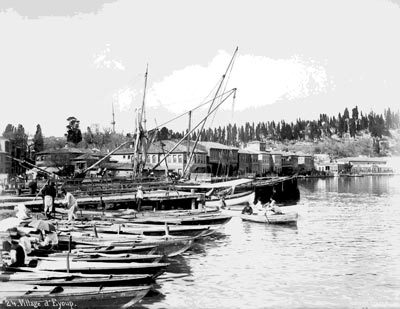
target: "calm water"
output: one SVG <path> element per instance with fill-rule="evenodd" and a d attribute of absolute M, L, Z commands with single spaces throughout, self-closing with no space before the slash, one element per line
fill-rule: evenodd
<path fill-rule="evenodd" d="M 192 250 L 173 260 L 169 271 L 158 280 L 160 295 L 146 298 L 139 307 L 144 308 L 295 308 L 335 308 L 352 307 L 358 308 L 387 307 L 400 308 L 400 176 L 389 177 L 380 177 L 313 179 L 299 181 L 301 197 L 298 208 L 300 216 L 297 228 L 279 227 L 242 221 L 238 218 L 233 218 L 218 235 L 196 244 Z"/>

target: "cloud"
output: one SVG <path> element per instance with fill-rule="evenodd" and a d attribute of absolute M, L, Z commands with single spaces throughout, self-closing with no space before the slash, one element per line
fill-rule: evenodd
<path fill-rule="evenodd" d="M 129 87 L 124 87 L 115 92 L 113 96 L 113 100 L 116 104 L 120 111 L 125 111 L 129 110 L 131 106 L 133 101 L 137 96 L 139 92 Z"/>
<path fill-rule="evenodd" d="M 311 60 L 296 56 L 289 59 L 272 59 L 267 57 L 251 55 L 239 55 L 236 60 L 226 89 L 238 88 L 237 99 L 235 103 L 235 110 L 240 111 L 250 108 L 254 108 L 272 104 L 283 99 L 291 100 L 308 97 L 328 90 L 333 86 L 323 65 Z M 154 83 L 149 91 L 148 102 L 150 106 L 162 106 L 173 112 L 178 113 L 193 107 L 210 97 L 210 91 L 216 88 L 232 56 L 224 51 L 219 51 L 215 57 L 205 66 L 197 65 L 192 65 L 173 72 L 162 80 Z M 226 104 L 223 109 L 231 109 Z"/>
<path fill-rule="evenodd" d="M 119 61 L 114 59 L 110 59 L 111 47 L 107 44 L 106 48 L 102 51 L 94 56 L 94 60 L 93 62 L 96 68 L 103 68 L 119 70 L 123 71 L 126 69 L 124 65 Z"/>
<path fill-rule="evenodd" d="M 6 12 L 11 9 L 18 13 L 21 16 L 31 19 L 35 19 L 46 16 L 66 16 L 70 17 L 82 14 L 96 14 L 102 10 L 105 4 L 115 2 L 118 0 L 70 0 L 66 1 L 46 0 L 37 0 L 33 1 L 29 0 L 2 0 L 0 3 L 0 12 Z"/>

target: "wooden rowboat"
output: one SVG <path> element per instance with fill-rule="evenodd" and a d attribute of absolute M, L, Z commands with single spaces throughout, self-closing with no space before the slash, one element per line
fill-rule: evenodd
<path fill-rule="evenodd" d="M 69 260 L 69 273 L 96 274 L 144 274 L 161 275 L 169 264 L 167 263 L 137 263 L 133 262 L 129 263 L 108 263 L 100 262 L 92 264 L 92 263 Z M 53 261 L 48 260 L 44 261 L 39 259 L 35 268 L 38 271 L 44 271 L 67 272 L 67 259 L 63 260 Z M 5 271 L 22 271 L 26 272 L 32 271 L 32 267 L 7 267 Z"/>
<path fill-rule="evenodd" d="M 45 272 L 28 273 L 24 272 L 18 272 L 16 273 L 0 274 L 0 282 L 7 282 L 31 285 L 52 286 L 129 286 L 133 286 L 137 285 L 150 284 L 154 283 L 154 279 L 152 275 L 148 274 L 124 275 L 101 275 L 69 274 L 63 273 L 60 275 L 49 275 Z M 34 274 L 30 275 L 27 274 Z"/>
<path fill-rule="evenodd" d="M 61 287 L 33 286 L 20 284 L 18 285 L 8 285 L 0 289 L 0 308 L 27 308 L 31 309 L 36 308 L 49 308 L 53 309 L 58 308 L 129 308 L 142 299 L 150 289 L 150 285 L 145 286 L 127 287 Z"/>
<path fill-rule="evenodd" d="M 271 212 L 265 212 L 267 213 L 257 214 L 246 215 L 242 214 L 240 218 L 244 221 L 248 221 L 262 223 L 270 224 L 285 225 L 295 225 L 297 224 L 298 214 L 295 212 L 290 212 L 279 214 L 275 214 Z"/>
<path fill-rule="evenodd" d="M 229 208 L 233 206 L 242 206 L 248 203 L 253 203 L 255 196 L 255 192 L 253 191 L 248 191 L 244 192 L 236 193 L 224 196 L 224 200 L 227 208 Z M 206 207 L 221 207 L 221 198 L 216 196 L 212 196 L 210 199 L 205 202 Z"/>

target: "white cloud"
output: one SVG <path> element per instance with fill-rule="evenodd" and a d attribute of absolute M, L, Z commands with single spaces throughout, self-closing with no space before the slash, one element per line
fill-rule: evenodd
<path fill-rule="evenodd" d="M 298 56 L 287 59 L 273 59 L 266 57 L 250 55 L 239 55 L 236 60 L 226 89 L 238 88 L 237 99 L 235 103 L 235 110 L 239 111 L 251 107 L 257 107 L 271 104 L 281 99 L 291 99 L 302 98 L 326 91 L 330 85 L 327 74 L 323 66 L 311 60 L 306 60 Z M 207 66 L 191 65 L 181 70 L 175 71 L 161 81 L 153 84 L 149 91 L 147 103 L 151 106 L 163 106 L 175 113 L 181 112 L 195 106 L 204 101 L 220 80 L 232 56 L 224 51 L 219 51 L 212 61 Z M 231 109 L 227 103 L 223 109 Z"/>
<path fill-rule="evenodd" d="M 110 57 L 111 49 L 109 44 L 107 44 L 106 48 L 102 51 L 94 56 L 94 60 L 93 62 L 96 68 L 102 69 L 103 68 L 119 70 L 123 71 L 126 69 L 124 65 L 119 61 L 114 59 L 110 59 Z"/>
<path fill-rule="evenodd" d="M 113 100 L 116 104 L 120 111 L 128 111 L 131 106 L 133 101 L 137 96 L 139 92 L 129 87 L 125 87 L 118 90 L 113 96 Z"/>

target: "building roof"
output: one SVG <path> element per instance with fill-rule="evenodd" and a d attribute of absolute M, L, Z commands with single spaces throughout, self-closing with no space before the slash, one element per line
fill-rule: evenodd
<path fill-rule="evenodd" d="M 282 154 L 281 152 L 282 156 L 298 156 L 298 154 L 291 152 L 282 152 Z"/>
<path fill-rule="evenodd" d="M 73 159 L 72 161 L 87 160 L 98 160 L 105 156 L 104 154 L 100 153 L 85 153 Z"/>
<path fill-rule="evenodd" d="M 312 154 L 308 154 L 301 152 L 297 152 L 295 153 L 297 156 L 312 157 L 313 155 Z"/>
<path fill-rule="evenodd" d="M 371 163 L 386 163 L 387 161 L 386 159 L 382 158 L 361 157 L 345 157 L 347 158 L 341 158 L 336 160 L 339 162 L 354 162 Z"/>
<path fill-rule="evenodd" d="M 207 150 L 212 149 L 233 150 L 239 150 L 239 148 L 231 146 L 229 146 L 219 143 L 215 142 L 201 141 L 203 142 L 199 142 L 199 144 L 203 145 Z"/>
<path fill-rule="evenodd" d="M 63 147 L 65 148 L 53 149 L 46 150 L 36 153 L 37 155 L 52 154 L 63 154 L 68 153 L 77 154 L 92 153 L 92 150 L 88 149 L 83 149 L 72 147 Z"/>
<path fill-rule="evenodd" d="M 163 141 L 158 141 L 151 144 L 148 151 L 149 154 L 162 153 L 168 153 L 175 146 L 178 141 L 172 140 L 161 140 Z M 181 144 L 176 147 L 172 153 L 186 153 L 187 151 L 187 141 L 183 141 Z M 114 153 L 116 155 L 133 154 L 134 152 L 134 148 L 123 148 Z M 205 147 L 199 144 L 196 146 L 196 150 L 195 153 L 207 153 Z M 192 150 L 195 144 L 194 141 L 190 141 L 190 150 Z"/>
<path fill-rule="evenodd" d="M 256 151 L 248 149 L 239 149 L 238 153 L 241 154 L 248 154 L 252 155 L 255 154 L 257 155 L 264 152 L 258 151 Z"/>

